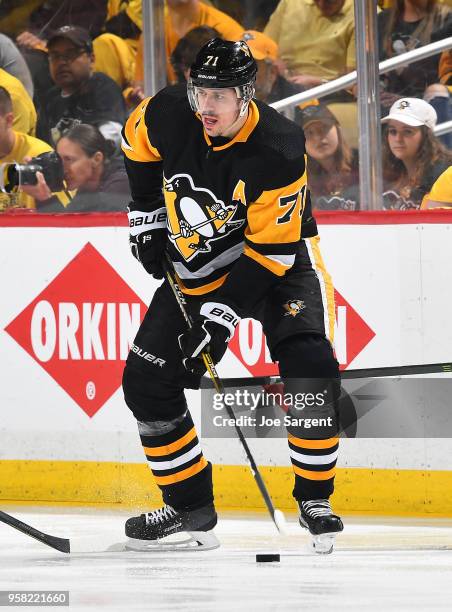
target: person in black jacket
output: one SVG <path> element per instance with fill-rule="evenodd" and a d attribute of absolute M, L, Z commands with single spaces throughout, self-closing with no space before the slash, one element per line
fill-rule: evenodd
<path fill-rule="evenodd" d="M 45 98 L 37 127 L 37 133 L 40 138 L 54 145 L 71 122 L 75 119 L 98 127 L 104 136 L 119 143 L 121 127 L 126 117 L 125 106 L 121 90 L 112 79 L 102 73 L 93 72 L 94 57 L 91 38 L 85 29 L 73 26 L 64 26 L 55 32 L 50 38 L 47 44 L 51 76 L 55 84 Z"/>

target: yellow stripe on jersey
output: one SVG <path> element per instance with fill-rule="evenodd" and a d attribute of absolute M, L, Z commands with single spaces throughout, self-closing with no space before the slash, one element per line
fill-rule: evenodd
<path fill-rule="evenodd" d="M 152 98 L 147 98 L 131 113 L 124 127 L 124 134 L 122 144 L 122 150 L 127 157 L 133 161 L 142 162 L 152 162 L 161 161 L 162 158 L 157 148 L 153 146 L 149 139 L 147 127 L 145 121 L 145 114 L 147 106 Z"/>
<path fill-rule="evenodd" d="M 223 284 L 227 277 L 227 273 L 216 280 L 206 284 L 199 287 L 188 289 L 183 283 L 177 275 L 178 283 L 183 293 L 190 295 L 202 295 L 208 293 L 217 289 Z"/>
<path fill-rule="evenodd" d="M 285 265 L 259 253 L 245 244 L 244 250 L 244 254 L 254 260 L 261 265 L 269 270 L 273 273 L 278 276 L 283 276 L 285 273 L 292 266 Z"/>
<path fill-rule="evenodd" d="M 334 288 L 331 276 L 327 271 L 320 251 L 319 245 L 320 237 L 317 236 L 312 238 L 307 239 L 308 245 L 308 251 L 313 257 L 314 261 L 311 262 L 318 277 L 321 288 L 322 299 L 325 312 L 325 334 L 332 345 L 334 341 L 335 311 Z"/>

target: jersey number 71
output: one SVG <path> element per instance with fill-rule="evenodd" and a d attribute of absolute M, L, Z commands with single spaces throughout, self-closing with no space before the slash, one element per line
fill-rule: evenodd
<path fill-rule="evenodd" d="M 304 209 L 307 189 L 306 183 L 296 194 L 285 196 L 279 198 L 279 207 L 283 208 L 287 208 L 281 216 L 277 218 L 276 224 L 278 225 L 282 224 L 289 223 L 292 217 L 294 211 L 296 207 L 299 196 L 301 201 L 299 212 L 301 218 Z"/>

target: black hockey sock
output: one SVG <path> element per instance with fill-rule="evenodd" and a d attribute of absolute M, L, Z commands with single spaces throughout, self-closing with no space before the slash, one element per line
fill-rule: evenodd
<path fill-rule="evenodd" d="M 211 469 L 211 464 L 204 458 L 192 419 L 188 411 L 184 418 L 170 432 L 159 435 L 140 435 L 145 454 L 156 482 L 162 492 L 162 496 L 165 503 L 179 510 L 188 510 L 201 507 L 213 501 L 213 493 Z"/>
<path fill-rule="evenodd" d="M 316 440 L 302 439 L 289 434 L 288 438 L 291 460 L 295 476 L 295 483 L 293 495 L 297 500 L 302 501 L 316 499 L 328 499 L 333 492 L 336 461 L 338 453 L 339 441 L 337 437 Z"/>

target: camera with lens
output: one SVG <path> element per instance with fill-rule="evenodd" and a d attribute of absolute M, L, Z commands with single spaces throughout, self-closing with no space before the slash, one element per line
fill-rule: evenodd
<path fill-rule="evenodd" d="M 10 191 L 15 187 L 21 188 L 26 185 L 37 185 L 36 171 L 42 173 L 49 188 L 53 192 L 57 192 L 64 189 L 64 170 L 62 161 L 59 155 L 55 151 L 50 151 L 42 154 L 31 159 L 29 163 L 25 164 L 9 164 L 6 173 L 6 186 L 5 190 Z"/>

